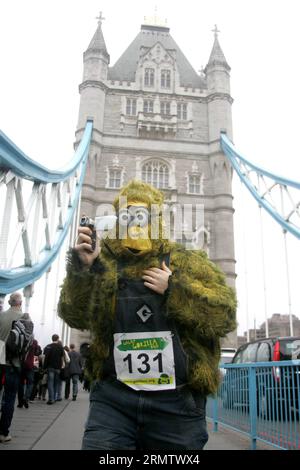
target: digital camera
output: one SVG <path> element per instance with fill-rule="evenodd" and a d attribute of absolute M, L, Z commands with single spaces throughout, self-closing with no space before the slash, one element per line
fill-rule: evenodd
<path fill-rule="evenodd" d="M 92 249 L 94 252 L 96 245 L 96 238 L 95 221 L 89 217 L 84 215 L 84 216 L 81 217 L 80 222 L 80 226 L 83 227 L 89 227 L 92 231 L 91 240 L 92 238 Z"/>
<path fill-rule="evenodd" d="M 97 232 L 99 237 L 101 237 L 101 233 L 113 229 L 115 225 L 117 220 L 117 216 L 115 215 L 97 216 L 94 221 L 91 217 L 83 215 L 80 220 L 80 226 L 89 227 L 92 231 L 92 249 L 94 250 L 96 246 Z"/>

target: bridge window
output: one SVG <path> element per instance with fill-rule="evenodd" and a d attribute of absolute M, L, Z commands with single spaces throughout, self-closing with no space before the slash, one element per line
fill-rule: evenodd
<path fill-rule="evenodd" d="M 160 105 L 161 114 L 164 115 L 170 115 L 170 102 L 161 102 Z"/>
<path fill-rule="evenodd" d="M 189 193 L 194 194 L 201 194 L 201 176 L 199 175 L 189 175 Z"/>
<path fill-rule="evenodd" d="M 169 70 L 163 69 L 165 70 L 161 70 L 161 88 L 169 89 L 171 86 L 171 71 Z"/>
<path fill-rule="evenodd" d="M 121 187 L 121 170 L 111 169 L 109 169 L 109 188 L 116 189 Z"/>
<path fill-rule="evenodd" d="M 131 99 L 127 98 L 126 103 L 126 115 L 131 115 L 135 116 L 136 114 L 136 99 Z"/>
<path fill-rule="evenodd" d="M 177 115 L 178 119 L 183 120 L 187 120 L 187 104 L 185 103 L 178 103 L 177 106 Z"/>
<path fill-rule="evenodd" d="M 154 85 L 154 69 L 152 68 L 147 68 L 145 69 L 144 78 L 144 86 L 153 87 Z"/>
<path fill-rule="evenodd" d="M 204 193 L 204 187 L 203 189 L 204 181 L 204 175 L 199 169 L 198 165 L 195 161 L 192 166 L 192 171 L 186 173 L 186 183 L 187 193 L 190 194 L 194 194 L 203 195 Z"/>
<path fill-rule="evenodd" d="M 169 169 L 167 165 L 161 162 L 157 161 L 146 162 L 142 167 L 142 179 L 143 181 L 152 185 L 157 188 L 163 189 L 169 187 Z"/>
<path fill-rule="evenodd" d="M 153 100 L 144 100 L 144 104 L 143 109 L 144 113 L 153 113 Z"/>

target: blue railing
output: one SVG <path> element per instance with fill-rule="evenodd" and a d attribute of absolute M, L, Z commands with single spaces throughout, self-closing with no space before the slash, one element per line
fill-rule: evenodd
<path fill-rule="evenodd" d="M 300 401 L 300 360 L 293 361 L 266 362 L 243 364 L 225 364 L 221 365 L 225 372 L 217 396 L 208 398 L 207 415 L 214 423 L 214 431 L 217 431 L 219 423 L 247 435 L 251 438 L 251 448 L 255 449 L 257 440 L 270 444 L 279 449 L 300 450 L 300 411 L 299 407 Z"/>

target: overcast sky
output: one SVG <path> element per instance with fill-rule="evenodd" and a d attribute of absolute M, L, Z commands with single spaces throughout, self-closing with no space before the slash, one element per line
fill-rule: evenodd
<path fill-rule="evenodd" d="M 0 3 L 0 128 L 30 157 L 52 168 L 60 166 L 72 157 L 74 136 L 77 122 L 79 103 L 78 86 L 82 79 L 82 57 L 97 27 L 96 17 L 101 9 L 106 19 L 103 24 L 103 31 L 112 66 L 138 33 L 144 16 L 152 15 L 157 4 L 158 15 L 167 19 L 171 34 L 197 72 L 207 63 L 213 42 L 213 28 L 216 23 L 220 31 L 219 41 L 231 69 L 231 83 L 234 141 L 236 146 L 250 161 L 281 175 L 300 180 L 299 121 L 300 97 L 300 58 L 299 54 L 300 34 L 299 22 L 300 12 L 300 0 L 186 0 L 180 3 L 169 0 L 130 0 L 126 2 L 114 0 L 25 0 L 12 0 Z M 247 297 L 245 293 L 245 271 L 247 271 L 248 307 L 251 328 L 255 318 L 258 325 L 264 320 L 264 304 L 261 269 L 261 257 L 257 210 L 255 203 L 235 180 L 234 191 L 236 214 L 236 251 L 238 280 L 237 285 L 239 301 L 238 319 L 240 333 L 246 329 Z M 276 312 L 287 313 L 286 276 L 282 253 L 283 245 L 279 228 L 264 216 L 267 283 L 267 307 L 269 315 Z M 300 303 L 298 282 L 300 269 L 299 242 L 289 238 L 289 252 L 292 268 L 292 300 L 294 313 L 300 316 Z M 246 252 L 247 269 L 244 262 Z"/>

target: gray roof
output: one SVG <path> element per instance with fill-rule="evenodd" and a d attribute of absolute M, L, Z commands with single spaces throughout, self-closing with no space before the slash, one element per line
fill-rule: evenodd
<path fill-rule="evenodd" d="M 215 38 L 212 50 L 209 59 L 207 66 L 212 65 L 215 63 L 222 64 L 227 68 L 230 69 L 230 68 L 227 62 L 224 54 L 219 43 L 219 41 L 217 35 L 215 35 Z"/>
<path fill-rule="evenodd" d="M 87 49 L 87 51 L 91 49 L 96 50 L 102 51 L 103 52 L 109 57 L 106 46 L 103 34 L 102 31 L 101 24 L 100 22 L 95 33 Z"/>
<path fill-rule="evenodd" d="M 134 81 L 137 64 L 140 58 L 140 49 L 142 46 L 150 49 L 159 41 L 166 50 L 176 50 L 176 61 L 180 77 L 180 82 L 181 86 L 187 86 L 195 88 L 201 88 L 205 87 L 205 81 L 198 75 L 189 62 L 172 37 L 169 33 L 169 28 L 157 26 L 142 25 L 141 31 L 140 32 L 118 60 L 113 67 L 109 68 L 108 78 L 113 80 L 128 81 Z"/>

